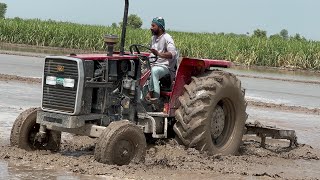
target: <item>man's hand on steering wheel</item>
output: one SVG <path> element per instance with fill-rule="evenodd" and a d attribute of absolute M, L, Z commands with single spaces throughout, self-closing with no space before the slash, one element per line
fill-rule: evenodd
<path fill-rule="evenodd" d="M 150 50 L 155 56 L 159 56 L 159 52 L 155 49 L 150 49 Z"/>
<path fill-rule="evenodd" d="M 141 59 L 146 59 L 151 58 L 149 59 L 153 59 L 155 60 L 150 62 L 153 63 L 157 61 L 158 59 L 159 52 L 158 51 L 154 49 L 150 49 L 150 48 L 144 45 L 136 44 L 134 44 L 129 47 L 131 54 L 136 54 L 133 52 L 137 52 L 138 55 L 142 57 L 143 57 L 145 56 L 141 54 L 140 49 L 141 48 L 147 49 L 148 50 L 154 54 L 156 56 L 149 56 L 148 58 L 146 57 Z"/>

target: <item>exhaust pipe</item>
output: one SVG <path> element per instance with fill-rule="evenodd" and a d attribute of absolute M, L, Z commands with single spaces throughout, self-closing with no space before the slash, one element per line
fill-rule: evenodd
<path fill-rule="evenodd" d="M 122 31 L 121 39 L 120 50 L 120 56 L 123 56 L 124 54 L 125 39 L 126 35 L 126 30 L 127 24 L 128 14 L 129 4 L 129 0 L 125 0 L 124 17 L 123 15 Z"/>

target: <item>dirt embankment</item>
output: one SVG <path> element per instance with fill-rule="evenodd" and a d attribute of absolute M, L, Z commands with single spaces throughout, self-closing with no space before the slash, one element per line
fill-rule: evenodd
<path fill-rule="evenodd" d="M 54 153 L 43 151 L 28 152 L 14 147 L 4 146 L 0 147 L 0 158 L 17 165 L 24 165 L 42 167 L 51 167 L 55 169 L 63 169 L 82 174 L 99 175 L 106 175 L 124 178 L 163 179 L 184 179 L 197 178 L 210 179 L 213 177 L 228 177 L 237 178 L 256 177 L 286 179 L 316 179 L 320 177 L 319 159 L 320 151 L 304 144 L 294 149 L 285 147 L 286 143 L 281 142 L 275 146 L 267 146 L 267 149 L 261 148 L 259 143 L 253 140 L 245 140 L 241 147 L 239 156 L 209 156 L 194 149 L 185 149 L 181 146 L 176 145 L 173 140 L 166 142 L 161 142 L 156 145 L 150 145 L 147 151 L 146 160 L 144 164 L 131 164 L 127 166 L 119 166 L 107 165 L 99 163 L 94 160 L 93 153 L 95 140 L 87 137 L 74 136 L 70 137 L 63 141 L 60 153 Z M 302 174 L 306 169 L 313 173 Z"/>
<path fill-rule="evenodd" d="M 15 81 L 27 83 L 33 83 L 38 84 L 42 82 L 42 80 L 43 79 L 39 78 L 23 77 L 15 75 L 1 74 L 0 72 L 0 81 Z"/>
<path fill-rule="evenodd" d="M 237 77 L 242 77 L 251 78 L 260 79 L 275 80 L 279 81 L 292 82 L 298 83 L 311 84 L 315 84 L 320 85 L 320 81 L 314 81 L 302 80 L 288 79 L 280 78 L 266 77 L 260 76 L 248 75 L 236 74 Z"/>
<path fill-rule="evenodd" d="M 320 108 L 313 108 L 313 109 L 305 107 L 297 106 L 291 106 L 283 104 L 279 104 L 269 103 L 253 101 L 247 101 L 249 106 L 251 106 L 268 109 L 275 109 L 283 111 L 294 112 L 303 113 L 307 114 L 320 115 Z"/>
<path fill-rule="evenodd" d="M 83 50 L 79 49 L 63 48 L 56 47 L 42 46 L 36 46 L 21 44 L 1 43 L 0 41 L 0 53 L 2 54 L 17 55 L 21 56 L 40 57 L 45 57 L 45 56 L 50 54 L 61 55 L 66 55 L 72 53 L 85 53 L 89 54 L 94 53 L 104 53 L 104 51 Z"/>

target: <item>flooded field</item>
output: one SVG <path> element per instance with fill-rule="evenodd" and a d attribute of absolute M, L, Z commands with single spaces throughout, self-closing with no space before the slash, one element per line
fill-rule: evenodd
<path fill-rule="evenodd" d="M 124 166 L 122 167 L 105 165 L 94 161 L 93 152 L 95 140 L 63 134 L 62 147 L 61 152 L 53 154 L 46 152 L 28 152 L 8 146 L 11 127 L 16 117 L 24 110 L 30 107 L 40 107 L 41 89 L 41 84 L 32 82 L 27 79 L 23 82 L 17 78 L 13 81 L 6 79 L 3 74 L 17 75 L 30 78 L 40 78 L 42 74 L 42 66 L 43 58 L 27 57 L 0 54 L 0 112 L 0 179 L 114 179 L 210 179 L 214 178 L 241 179 L 320 179 L 320 163 L 319 159 L 320 153 L 319 136 L 320 128 L 320 114 L 312 109 L 320 109 L 320 84 L 316 83 L 294 82 L 289 80 L 309 81 L 319 81 L 319 74 L 296 74 L 292 73 L 284 74 L 279 73 L 241 69 L 228 69 L 228 71 L 245 76 L 240 76 L 243 85 L 246 89 L 246 97 L 248 101 L 262 103 L 262 106 L 257 106 L 251 103 L 246 110 L 249 115 L 248 122 L 258 121 L 267 125 L 296 130 L 299 143 L 304 144 L 295 149 L 287 149 L 288 141 L 269 141 L 269 145 L 266 150 L 260 147 L 257 139 L 250 136 L 246 137 L 244 144 L 241 148 L 240 156 L 231 156 L 223 157 L 219 156 L 211 157 L 192 149 L 186 150 L 170 141 L 149 147 L 145 164 Z M 290 107 L 285 109 L 273 108 L 273 104 Z M 288 81 L 269 79 L 279 77 L 289 79 Z M 311 109 L 306 111 L 299 111 L 300 108 Z M 297 107 L 292 109 L 290 106 Z"/>
<path fill-rule="evenodd" d="M 17 166 L 10 164 L 9 163 L 0 161 L 0 179 L 7 180 L 18 180 L 31 179 L 35 180 L 39 179 L 45 179 L 49 180 L 53 179 L 58 180 L 81 180 L 96 180 L 105 179 L 107 178 L 87 176 L 81 175 L 77 175 L 73 173 L 61 170 L 59 171 L 48 168 L 29 166 Z"/>

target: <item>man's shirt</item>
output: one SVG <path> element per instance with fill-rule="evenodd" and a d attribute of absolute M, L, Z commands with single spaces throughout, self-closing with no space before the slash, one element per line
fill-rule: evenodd
<path fill-rule="evenodd" d="M 161 37 L 153 36 L 152 35 L 151 48 L 156 50 L 160 53 L 169 52 L 172 54 L 172 59 L 170 59 L 158 58 L 157 62 L 154 63 L 154 65 L 159 66 L 163 66 L 167 67 L 170 71 L 171 73 L 174 72 L 175 72 L 176 58 L 177 53 L 174 41 L 170 35 L 166 33 L 165 33 L 160 36 Z"/>

